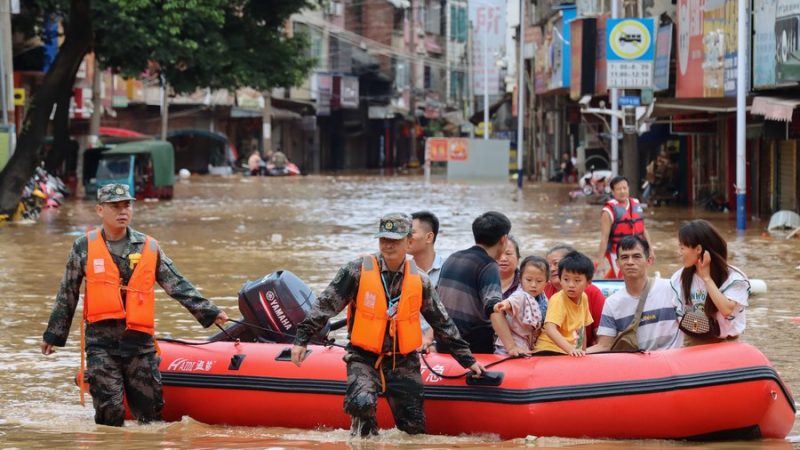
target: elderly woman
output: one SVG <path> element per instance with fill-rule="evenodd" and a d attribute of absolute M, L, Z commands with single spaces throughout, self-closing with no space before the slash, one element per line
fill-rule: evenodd
<path fill-rule="evenodd" d="M 503 299 L 507 299 L 512 293 L 516 291 L 519 286 L 519 279 L 520 281 L 518 266 L 520 258 L 519 243 L 514 236 L 509 235 L 505 248 L 500 257 L 496 260 L 499 267 L 501 282 L 501 286 L 503 293 Z"/>

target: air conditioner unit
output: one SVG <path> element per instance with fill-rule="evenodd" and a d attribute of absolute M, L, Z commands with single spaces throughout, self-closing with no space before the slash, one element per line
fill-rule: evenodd
<path fill-rule="evenodd" d="M 341 2 L 333 1 L 329 1 L 327 4 L 327 14 L 331 16 L 338 16 L 342 15 L 343 10 L 343 6 Z"/>

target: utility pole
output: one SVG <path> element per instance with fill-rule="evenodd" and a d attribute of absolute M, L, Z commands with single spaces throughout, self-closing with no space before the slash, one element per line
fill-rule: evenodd
<path fill-rule="evenodd" d="M 634 133 L 626 133 L 623 137 L 622 143 L 623 147 L 622 155 L 623 165 L 622 173 L 629 181 L 629 190 L 631 195 L 638 197 L 641 191 L 641 186 L 640 155 L 638 149 L 638 134 Z M 624 17 L 635 17 L 639 10 L 637 1 L 626 0 L 624 4 Z M 641 91 L 626 91 L 627 95 L 641 94 Z"/>
<path fill-rule="evenodd" d="M 469 115 L 470 119 L 475 112 L 475 104 L 474 77 L 473 68 L 474 70 L 473 49 L 474 42 L 473 37 L 473 26 L 471 20 L 468 27 L 467 42 L 467 87 L 469 110 Z M 475 130 L 475 126 L 470 126 L 470 138 L 474 138 Z"/>
<path fill-rule="evenodd" d="M 92 81 L 92 114 L 90 119 L 89 134 L 90 148 L 94 148 L 98 145 L 99 137 L 99 130 L 101 122 L 102 110 L 102 92 L 101 88 L 102 82 L 102 74 L 96 53 L 93 54 L 92 63 L 93 74 Z"/>
<path fill-rule="evenodd" d="M 0 77 L 2 77 L 2 82 L 0 85 L 2 100 L 1 104 L 3 125 L 9 125 L 9 110 L 13 111 L 14 107 L 13 98 L 14 87 L 13 80 L 13 66 L 11 42 L 11 5 L 9 0 L 0 0 Z"/>
<path fill-rule="evenodd" d="M 161 87 L 161 140 L 166 140 L 167 136 L 168 124 L 169 96 L 168 90 L 168 86 L 166 78 L 162 73 L 160 77 Z"/>
<path fill-rule="evenodd" d="M 416 25 L 415 0 L 411 0 L 411 17 L 410 26 L 411 30 L 409 44 L 411 48 L 410 50 L 411 54 L 409 63 L 410 71 L 410 85 L 411 83 L 409 106 L 412 117 L 412 129 L 410 134 L 411 138 L 410 154 L 408 166 L 414 168 L 419 167 L 419 161 L 417 155 L 417 139 L 416 92 L 416 68 L 415 61 L 417 56 L 416 47 Z"/>
<path fill-rule="evenodd" d="M 737 231 L 744 231 L 746 227 L 745 209 L 746 193 L 746 114 L 746 72 L 745 68 L 749 66 L 749 62 L 747 26 L 748 22 L 747 11 L 747 3 L 743 0 L 738 0 L 738 29 L 737 70 L 736 125 L 736 191 Z"/>
<path fill-rule="evenodd" d="M 517 88 L 518 96 L 517 151 L 517 186 L 520 191 L 523 185 L 523 170 L 524 134 L 525 90 L 525 71 L 524 48 L 524 34 L 526 21 L 525 12 L 525 3 L 529 0 L 519 0 L 520 4 L 519 32 L 518 36 L 519 42 L 519 61 L 517 69 L 518 71 L 518 84 Z"/>
<path fill-rule="evenodd" d="M 487 36 L 484 36 L 483 43 L 483 62 L 484 68 L 483 73 L 484 77 L 483 92 L 483 116 L 484 120 L 483 133 L 483 140 L 489 140 L 489 106 L 488 83 L 488 49 Z M 483 27 L 487 27 L 485 23 Z"/>
<path fill-rule="evenodd" d="M 272 151 L 271 132 L 271 118 L 272 114 L 271 107 L 271 90 L 265 90 L 262 94 L 264 102 L 264 105 L 262 117 L 262 130 L 263 148 L 264 156 L 267 152 Z"/>
<path fill-rule="evenodd" d="M 611 167 L 612 177 L 619 174 L 619 142 L 618 138 L 619 128 L 619 120 L 615 115 L 611 115 Z M 619 110 L 618 100 L 619 92 L 617 88 L 612 88 L 610 92 L 611 110 L 615 112 Z M 619 18 L 619 0 L 611 0 L 611 18 L 615 19 Z"/>

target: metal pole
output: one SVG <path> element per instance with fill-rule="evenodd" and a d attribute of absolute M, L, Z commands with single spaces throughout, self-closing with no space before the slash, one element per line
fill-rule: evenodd
<path fill-rule="evenodd" d="M 165 141 L 167 139 L 168 119 L 169 102 L 168 91 L 168 85 L 165 76 L 161 74 L 161 129 L 160 138 Z"/>
<path fill-rule="evenodd" d="M 488 83 L 488 35 L 484 35 L 483 44 L 483 53 L 484 75 L 483 97 L 484 101 L 483 108 L 484 106 L 484 119 L 483 136 L 484 140 L 489 140 L 489 106 Z M 488 25 L 484 24 L 484 28 Z"/>
<path fill-rule="evenodd" d="M 619 144 L 618 135 L 619 125 L 617 116 L 612 114 L 611 121 L 611 167 L 612 177 L 619 174 Z M 617 88 L 612 88 L 610 94 L 611 106 L 611 110 L 615 112 L 618 111 L 618 97 L 619 93 Z M 611 0 L 611 17 L 615 19 L 619 17 L 619 11 L 618 0 Z"/>
<path fill-rule="evenodd" d="M 2 122 L 4 126 L 8 125 L 7 96 L 6 77 L 5 68 L 4 53 L 4 48 L 0 48 L 0 98 L 3 100 L 0 103 L 2 106 L 0 109 L 2 109 Z"/>
<path fill-rule="evenodd" d="M 0 78 L 3 78 L 0 82 L 0 95 L 2 99 L 2 115 L 3 125 L 9 125 L 9 119 L 8 112 L 9 106 L 9 91 L 13 91 L 13 69 L 9 63 L 12 61 L 10 56 L 11 46 L 11 19 L 10 2 L 7 0 L 0 0 Z"/>
<path fill-rule="evenodd" d="M 467 51 L 468 81 L 467 87 L 469 107 L 469 113 L 468 117 L 472 117 L 475 112 L 475 99 L 474 82 L 475 84 L 473 45 L 474 47 L 473 31 L 474 33 L 472 22 L 469 22 L 469 29 L 467 39 Z M 469 137 L 474 139 L 475 127 L 471 126 L 470 128 Z"/>
<path fill-rule="evenodd" d="M 519 50 L 518 77 L 518 103 L 517 158 L 517 186 L 520 191 L 523 185 L 523 158 L 524 118 L 525 91 L 524 42 L 524 31 L 526 22 L 525 17 L 525 2 L 529 0 L 520 0 L 520 7 Z"/>
<path fill-rule="evenodd" d="M 417 155 L 417 139 L 416 131 L 417 127 L 416 104 L 416 72 L 415 61 L 417 56 L 416 47 L 416 22 L 417 6 L 414 5 L 414 0 L 411 0 L 411 19 L 410 23 L 411 31 L 409 43 L 410 47 L 410 84 L 411 84 L 409 105 L 412 117 L 412 127 L 410 147 L 410 155 L 408 163 L 408 167 L 416 168 L 420 166 Z"/>
<path fill-rule="evenodd" d="M 746 77 L 745 68 L 749 65 L 747 49 L 747 5 L 744 0 L 738 0 L 738 18 L 737 81 L 736 140 L 736 179 L 737 231 L 744 231 L 746 227 L 745 212 L 746 186 L 746 166 L 745 162 L 746 154 Z"/>

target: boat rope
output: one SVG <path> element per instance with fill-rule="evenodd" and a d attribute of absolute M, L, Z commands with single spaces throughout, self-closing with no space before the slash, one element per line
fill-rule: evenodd
<path fill-rule="evenodd" d="M 287 337 L 295 339 L 296 335 L 291 334 L 270 329 L 253 324 L 245 321 L 241 321 L 229 318 L 228 320 L 232 322 L 271 333 L 281 336 Z M 346 349 L 346 345 L 336 344 L 333 339 L 326 339 L 320 342 L 312 340 L 312 343 L 316 343 L 322 345 L 326 347 L 337 347 L 341 348 Z"/>
<path fill-rule="evenodd" d="M 425 356 L 428 352 L 427 349 L 419 352 L 421 358 L 423 362 L 427 368 L 431 373 L 444 379 L 456 379 L 464 377 L 472 372 L 471 370 L 467 370 L 464 372 L 457 375 L 445 375 L 444 373 L 440 373 L 430 366 Z M 486 369 L 495 366 L 499 364 L 513 359 L 526 358 L 531 355 L 527 355 L 525 356 L 509 356 L 488 364 L 483 367 Z"/>

